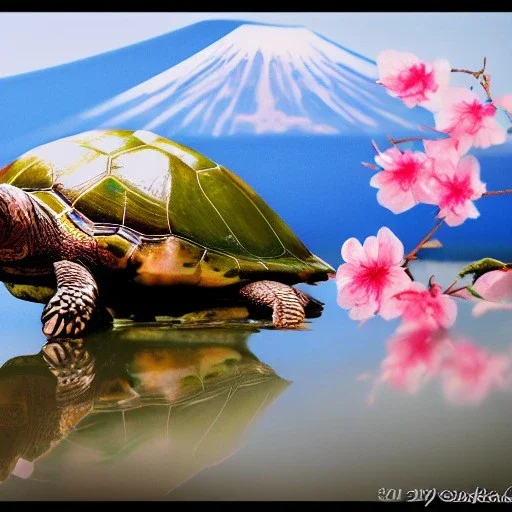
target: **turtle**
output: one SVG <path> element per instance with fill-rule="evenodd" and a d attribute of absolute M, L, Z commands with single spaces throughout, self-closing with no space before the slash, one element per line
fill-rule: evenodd
<path fill-rule="evenodd" d="M 45 303 L 42 315 L 43 332 L 47 338 L 79 336 L 100 317 L 99 310 L 114 311 L 102 298 L 122 283 L 131 283 L 129 300 L 137 302 L 138 290 L 164 290 L 168 303 L 179 302 L 183 291 L 231 289 L 241 299 L 272 311 L 272 321 L 275 328 L 295 328 L 304 321 L 306 305 L 315 299 L 291 285 L 299 283 L 315 284 L 333 277 L 334 268 L 311 252 L 275 211 L 247 184 L 233 172 L 191 148 L 147 130 L 98 129 L 75 134 L 40 145 L 23 154 L 0 170 L 0 278 L 12 294 L 20 298 Z"/>

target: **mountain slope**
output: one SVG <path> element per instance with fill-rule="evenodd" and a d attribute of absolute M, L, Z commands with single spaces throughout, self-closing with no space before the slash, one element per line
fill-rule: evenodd
<path fill-rule="evenodd" d="M 430 123 L 431 115 L 419 109 L 409 110 L 401 102 L 388 96 L 384 89 L 376 84 L 376 67 L 374 62 L 327 40 L 305 28 L 244 24 L 204 49 L 173 67 L 131 88 L 82 114 L 83 128 L 89 128 L 93 125 L 104 127 L 142 127 L 169 136 L 178 134 L 216 136 L 243 134 L 296 133 L 327 134 L 387 132 L 397 127 L 413 129 L 420 123 Z"/>
<path fill-rule="evenodd" d="M 171 67 L 188 58 L 238 27 L 242 22 L 236 21 L 212 20 L 197 23 L 143 42 L 88 58 L 46 69 L 0 79 L 0 135 L 4 143 L 15 137 L 24 137 L 27 133 L 60 121 L 111 97 Z M 91 27 L 92 35 L 95 27 Z"/>

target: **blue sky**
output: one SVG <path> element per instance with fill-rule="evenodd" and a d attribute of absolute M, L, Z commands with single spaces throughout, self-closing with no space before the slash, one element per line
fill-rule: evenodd
<path fill-rule="evenodd" d="M 306 13 L 254 13 L 248 12 L 178 13 L 0 13 L 0 47 L 10 50 L 0 53 L 0 76 L 8 76 L 79 59 L 138 42 L 205 19 L 236 19 L 305 26 L 341 44 L 372 58 L 382 49 L 389 48 L 410 51 L 427 60 L 442 57 L 448 58 L 454 66 L 476 68 L 485 54 L 488 59 L 488 67 L 492 74 L 494 95 L 512 91 L 512 67 L 508 64 L 512 50 L 510 31 L 512 24 L 512 13 Z"/>

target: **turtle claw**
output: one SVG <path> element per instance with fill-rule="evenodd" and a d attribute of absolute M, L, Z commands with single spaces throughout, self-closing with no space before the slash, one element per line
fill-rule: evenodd
<path fill-rule="evenodd" d="M 42 314 L 43 332 L 48 338 L 54 338 L 59 336 L 74 337 L 78 336 L 86 329 L 96 310 L 98 295 L 98 288 L 91 273 L 81 265 L 70 261 L 63 260 L 54 264 L 57 281 L 57 290 L 44 309 Z"/>
<path fill-rule="evenodd" d="M 43 327 L 43 333 L 48 337 L 66 336 L 73 337 L 80 335 L 86 328 L 94 313 L 94 304 L 84 299 L 83 290 L 73 289 L 70 286 L 59 290 L 51 299 L 43 311 L 42 317 Z"/>
<path fill-rule="evenodd" d="M 47 320 L 43 318 L 44 325 L 43 326 L 43 333 L 49 338 L 53 338 L 64 335 L 66 336 L 73 337 L 80 335 L 82 333 L 86 326 L 80 319 L 71 319 L 70 321 L 66 321 L 66 317 L 58 313 L 55 313 Z"/>
<path fill-rule="evenodd" d="M 305 311 L 304 307 L 309 303 L 310 297 L 306 294 L 292 287 L 282 283 L 268 280 L 263 280 L 250 283 L 240 290 L 240 294 L 254 303 L 270 307 L 273 311 L 272 318 L 274 326 L 279 329 L 294 328 L 300 325 L 305 320 Z"/>

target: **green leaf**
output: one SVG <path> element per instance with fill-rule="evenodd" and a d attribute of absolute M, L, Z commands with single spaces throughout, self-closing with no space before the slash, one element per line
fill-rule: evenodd
<path fill-rule="evenodd" d="M 473 274 L 474 276 L 473 282 L 479 277 L 484 274 L 490 271 L 495 270 L 499 270 L 509 266 L 508 264 L 492 258 L 483 258 L 464 267 L 459 273 L 459 275 L 461 278 L 469 274 Z"/>
<path fill-rule="evenodd" d="M 472 286 L 468 285 L 466 288 L 471 295 L 475 297 L 480 299 L 484 299 Z"/>

